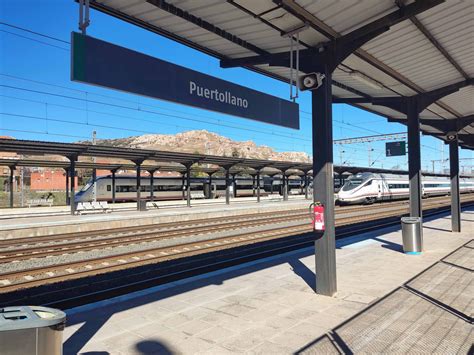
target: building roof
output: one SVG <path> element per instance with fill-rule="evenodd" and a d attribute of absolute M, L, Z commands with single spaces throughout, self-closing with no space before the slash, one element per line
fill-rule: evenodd
<path fill-rule="evenodd" d="M 299 34 L 301 50 L 315 51 L 327 43 L 377 21 L 381 34 L 364 44 L 344 60 L 334 71 L 332 92 L 336 99 L 354 99 L 350 104 L 384 116 L 396 122 L 406 123 L 406 116 L 398 111 L 379 104 L 371 99 L 381 97 L 405 97 L 427 93 L 454 84 L 458 84 L 458 89 L 441 96 L 420 113 L 422 132 L 447 140 L 453 130 L 458 131 L 460 147 L 474 149 L 474 91 L 472 79 L 474 75 L 474 43 L 472 33 L 474 26 L 474 2 L 458 0 L 420 0 L 414 1 L 392 0 L 363 1 L 347 0 L 226 0 L 207 0 L 203 1 L 185 0 L 174 1 L 156 0 L 91 0 L 91 7 L 189 46 L 220 59 L 222 67 L 241 66 L 280 80 L 288 81 L 290 70 L 286 67 L 272 64 L 272 58 L 289 51 L 288 33 L 295 29 L 304 28 Z M 393 19 L 393 13 L 403 20 L 391 21 L 389 30 L 386 19 Z"/>

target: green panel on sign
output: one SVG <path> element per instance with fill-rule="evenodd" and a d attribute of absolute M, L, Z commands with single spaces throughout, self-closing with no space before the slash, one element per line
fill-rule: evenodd
<path fill-rule="evenodd" d="M 402 156 L 406 155 L 406 142 L 404 141 L 400 141 L 396 142 L 390 142 L 386 143 L 386 155 L 387 157 L 394 156 Z"/>
<path fill-rule="evenodd" d="M 71 80 L 81 81 L 85 81 L 86 77 L 85 70 L 85 60 L 86 56 L 85 45 L 85 41 L 84 37 L 77 33 L 72 32 L 72 39 L 71 43 L 73 44 L 72 49 L 72 63 Z"/>

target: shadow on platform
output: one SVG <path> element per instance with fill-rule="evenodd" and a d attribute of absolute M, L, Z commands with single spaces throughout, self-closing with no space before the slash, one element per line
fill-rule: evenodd
<path fill-rule="evenodd" d="M 474 257 L 474 249 L 468 247 L 474 240 L 471 240 L 387 295 L 339 325 L 325 335 L 321 336 L 294 353 L 299 354 L 343 354 L 366 353 L 459 353 L 472 354 L 473 349 L 472 320 L 470 315 L 471 295 L 468 290 L 472 280 L 472 270 L 466 267 Z"/>

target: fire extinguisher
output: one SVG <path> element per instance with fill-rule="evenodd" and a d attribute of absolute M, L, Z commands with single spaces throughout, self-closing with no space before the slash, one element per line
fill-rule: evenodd
<path fill-rule="evenodd" d="M 310 205 L 310 212 L 312 221 L 313 229 L 313 230 L 322 232 L 325 230 L 324 213 L 324 205 L 322 204 L 318 201 L 319 202 L 315 202 Z"/>

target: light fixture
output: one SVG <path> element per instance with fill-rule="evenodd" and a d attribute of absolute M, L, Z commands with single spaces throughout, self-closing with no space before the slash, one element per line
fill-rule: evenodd
<path fill-rule="evenodd" d="M 382 84 L 375 80 L 360 72 L 357 71 L 353 71 L 349 73 L 351 77 L 375 89 L 380 90 L 384 89 L 384 87 Z"/>

